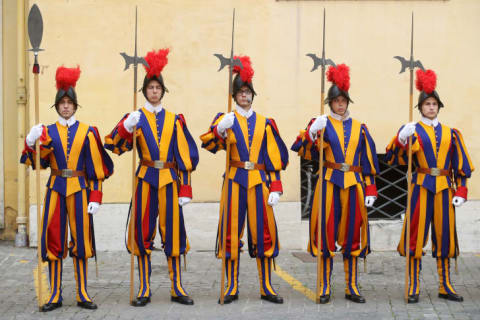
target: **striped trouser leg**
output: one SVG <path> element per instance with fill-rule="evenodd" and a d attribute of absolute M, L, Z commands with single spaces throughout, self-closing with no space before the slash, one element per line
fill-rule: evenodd
<path fill-rule="evenodd" d="M 437 258 L 437 270 L 439 278 L 439 293 L 444 294 L 455 294 L 457 293 L 453 287 L 451 283 L 450 274 L 450 259 L 448 258 Z"/>
<path fill-rule="evenodd" d="M 409 272 L 410 282 L 409 291 L 409 295 L 419 295 L 420 291 L 420 279 L 419 279 L 421 268 L 422 268 L 421 259 L 413 258 L 415 257 L 410 257 L 409 266 Z"/>
<path fill-rule="evenodd" d="M 274 290 L 272 285 L 271 282 L 271 274 L 272 260 L 274 259 L 265 257 L 263 258 L 256 258 L 260 284 L 260 291 L 261 295 L 277 295 L 276 291 Z"/>
<path fill-rule="evenodd" d="M 139 298 L 144 297 L 150 297 L 151 295 L 150 284 L 151 270 L 151 255 L 147 254 L 145 255 L 141 255 L 137 257 L 138 264 L 139 280 L 139 289 L 137 297 Z"/>
<path fill-rule="evenodd" d="M 181 280 L 181 266 L 180 257 L 167 257 L 168 259 L 169 276 L 171 281 L 171 296 L 175 297 L 184 296 L 188 296 L 188 294 L 184 288 L 183 288 Z"/>
<path fill-rule="evenodd" d="M 49 271 L 50 285 L 51 292 L 50 290 L 50 296 L 47 303 L 58 303 L 62 301 L 62 291 L 61 286 L 62 280 L 63 262 L 60 258 L 60 260 L 54 260 L 48 262 Z"/>
<path fill-rule="evenodd" d="M 234 295 L 238 293 L 238 288 L 239 266 L 239 259 L 237 260 L 227 259 L 225 262 L 227 281 L 227 287 L 225 291 L 225 296 L 230 295 Z"/>
<path fill-rule="evenodd" d="M 351 257 L 344 257 L 343 261 L 344 261 L 345 280 L 346 284 L 346 288 L 345 290 L 346 294 L 360 295 L 360 292 L 358 288 L 357 281 L 357 262 L 358 258 L 354 256 L 349 256 Z"/>
<path fill-rule="evenodd" d="M 87 289 L 88 262 L 87 259 L 81 259 L 74 256 L 73 259 L 74 269 L 74 273 L 76 281 L 77 295 L 77 302 L 83 302 L 92 301 L 88 294 Z"/>
<path fill-rule="evenodd" d="M 331 294 L 331 277 L 333 265 L 333 259 L 330 257 L 325 257 L 321 256 L 321 267 L 320 265 L 321 271 L 321 294 L 322 296 Z"/>

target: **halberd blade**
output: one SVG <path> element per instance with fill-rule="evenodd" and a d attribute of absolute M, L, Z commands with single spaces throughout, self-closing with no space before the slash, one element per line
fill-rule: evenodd
<path fill-rule="evenodd" d="M 38 6 L 34 4 L 31 9 L 29 13 L 28 20 L 28 33 L 30 42 L 33 49 L 32 51 L 40 51 L 40 45 L 42 40 L 43 34 L 43 21 L 41 13 Z"/>

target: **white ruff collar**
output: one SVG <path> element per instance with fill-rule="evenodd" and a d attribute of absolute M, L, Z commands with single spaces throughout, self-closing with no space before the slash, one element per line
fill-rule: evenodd
<path fill-rule="evenodd" d="M 68 120 L 61 117 L 59 117 L 58 121 L 62 126 L 66 126 L 70 127 L 75 124 L 76 120 L 74 115 L 72 115 Z"/>
<path fill-rule="evenodd" d="M 335 119 L 339 121 L 347 121 L 350 117 L 350 113 L 347 109 L 345 113 L 343 116 L 341 116 L 337 114 L 332 111 L 330 112 L 330 116 Z"/>
<path fill-rule="evenodd" d="M 157 114 L 161 112 L 163 108 L 161 103 L 158 106 L 154 107 L 150 102 L 146 101 L 145 104 L 144 108 L 150 112 L 153 113 Z"/>
<path fill-rule="evenodd" d="M 238 113 L 242 116 L 248 119 L 253 113 L 253 107 L 249 107 L 251 108 L 247 111 L 246 111 L 241 107 L 237 105 L 236 104 L 235 108 Z"/>
<path fill-rule="evenodd" d="M 427 125 L 430 126 L 436 127 L 439 123 L 439 122 L 437 117 L 432 120 L 428 118 L 422 116 L 421 121 L 422 122 Z"/>

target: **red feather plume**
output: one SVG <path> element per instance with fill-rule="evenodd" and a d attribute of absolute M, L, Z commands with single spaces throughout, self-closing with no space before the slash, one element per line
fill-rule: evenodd
<path fill-rule="evenodd" d="M 147 78 L 151 78 L 154 76 L 159 76 L 165 66 L 168 62 L 168 60 L 167 56 L 170 50 L 171 49 L 165 48 L 167 49 L 160 49 L 156 52 L 155 50 L 149 51 L 145 57 L 145 59 L 149 66 L 148 68 L 144 66 L 147 73 Z"/>
<path fill-rule="evenodd" d="M 63 66 L 61 66 L 57 68 L 56 73 L 56 86 L 57 90 L 63 89 L 64 91 L 68 91 L 69 87 L 71 87 L 75 88 L 77 82 L 80 76 L 81 71 L 79 67 L 75 68 L 67 68 Z"/>
<path fill-rule="evenodd" d="M 423 91 L 428 94 L 430 94 L 435 90 L 436 86 L 436 75 L 434 71 L 429 69 L 429 70 L 424 71 L 420 69 L 419 68 L 416 72 L 417 79 L 416 80 L 416 86 L 417 90 L 422 91 Z"/>
<path fill-rule="evenodd" d="M 348 92 L 350 85 L 349 67 L 344 64 L 340 64 L 336 66 L 338 67 L 330 66 L 327 72 L 327 80 L 335 84 L 340 90 Z"/>
<path fill-rule="evenodd" d="M 234 59 L 238 59 L 241 61 L 243 68 L 239 66 L 234 66 L 233 71 L 233 73 L 235 73 L 239 74 L 243 82 L 247 82 L 251 84 L 254 73 L 254 71 L 251 65 L 251 61 L 249 56 L 234 56 Z"/>

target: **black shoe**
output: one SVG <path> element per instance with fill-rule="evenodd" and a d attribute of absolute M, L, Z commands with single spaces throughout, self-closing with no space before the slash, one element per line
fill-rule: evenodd
<path fill-rule="evenodd" d="M 413 294 L 415 295 L 409 295 L 408 298 L 408 302 L 409 304 L 418 303 L 419 301 L 419 295 L 417 294 Z"/>
<path fill-rule="evenodd" d="M 439 293 L 438 296 L 440 298 L 450 300 L 450 301 L 463 302 L 463 297 L 459 295 L 454 293 L 450 293 L 444 294 Z"/>
<path fill-rule="evenodd" d="M 345 298 L 352 301 L 352 302 L 359 303 L 365 303 L 366 301 L 364 297 L 360 295 L 352 294 L 345 294 Z"/>
<path fill-rule="evenodd" d="M 261 299 L 264 300 L 277 304 L 283 304 L 283 298 L 281 296 L 275 295 L 261 295 Z"/>
<path fill-rule="evenodd" d="M 236 294 L 232 295 L 228 295 L 224 296 L 224 304 L 229 304 L 236 300 L 238 300 L 239 296 L 237 292 Z M 220 303 L 220 298 L 218 301 L 219 305 Z"/>
<path fill-rule="evenodd" d="M 131 304 L 133 306 L 138 307 L 142 307 L 151 302 L 151 298 L 149 297 L 137 297 L 136 300 L 132 301 Z"/>
<path fill-rule="evenodd" d="M 320 304 L 325 304 L 329 302 L 330 300 L 330 294 L 328 294 L 320 296 L 319 301 Z"/>
<path fill-rule="evenodd" d="M 78 306 L 84 309 L 94 310 L 97 309 L 97 305 L 94 303 L 90 301 L 87 301 L 83 302 L 77 302 L 77 306 Z"/>
<path fill-rule="evenodd" d="M 193 299 L 192 299 L 188 296 L 181 296 L 177 297 L 171 296 L 171 301 L 186 305 L 193 305 L 194 303 Z"/>
<path fill-rule="evenodd" d="M 56 309 L 61 307 L 62 306 L 62 302 L 61 301 L 57 303 L 48 303 L 43 305 L 40 309 L 41 312 L 47 312 L 52 311 Z"/>

